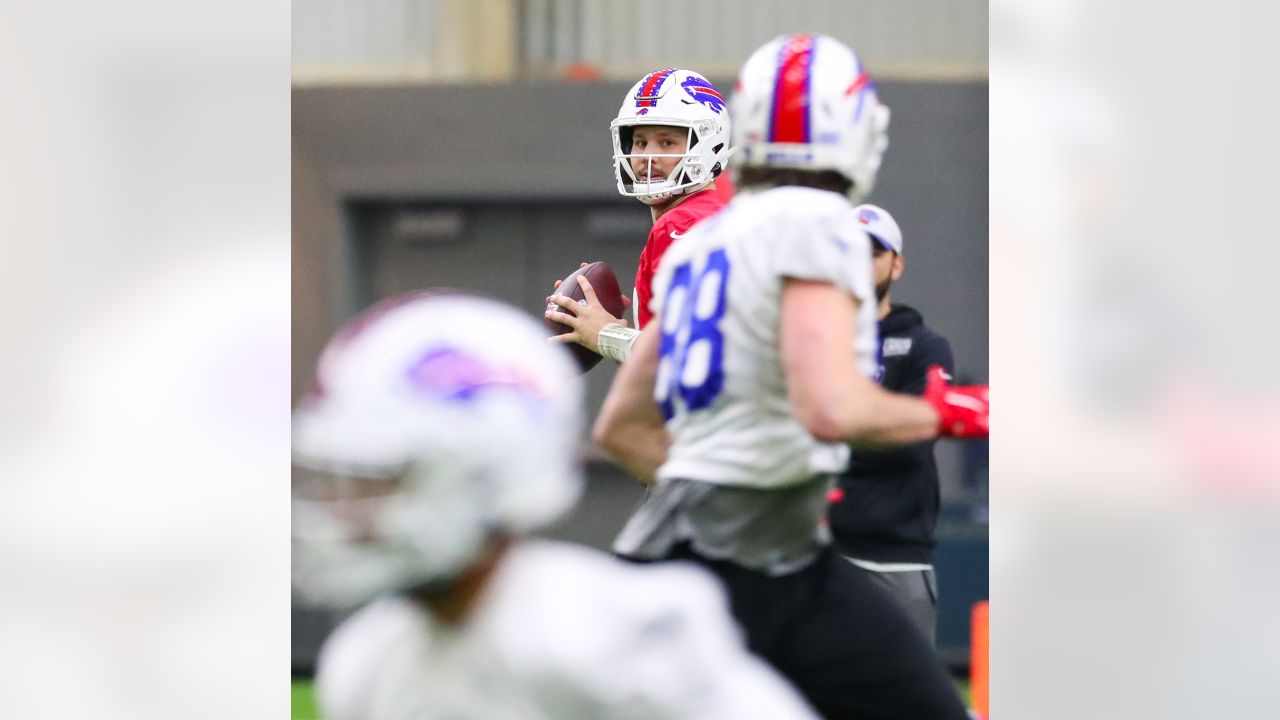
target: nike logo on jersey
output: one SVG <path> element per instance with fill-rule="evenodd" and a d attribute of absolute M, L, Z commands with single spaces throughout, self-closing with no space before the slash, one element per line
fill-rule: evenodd
<path fill-rule="evenodd" d="M 683 237 L 687 234 L 687 230 L 686 233 L 682 233 L 672 232 L 671 231 L 670 236 L 673 240 L 675 239 L 679 239 Z"/>

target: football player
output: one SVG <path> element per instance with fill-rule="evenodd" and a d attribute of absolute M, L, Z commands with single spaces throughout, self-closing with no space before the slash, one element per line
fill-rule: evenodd
<path fill-rule="evenodd" d="M 554 319 L 574 329 L 553 339 L 563 342 L 574 342 L 621 363 L 627 356 L 637 334 L 649 321 L 653 278 L 663 254 L 694 225 L 725 207 L 715 181 L 726 169 L 730 152 L 730 121 L 724 98 L 706 78 L 689 70 L 669 68 L 647 74 L 630 89 L 611 127 L 615 173 L 619 194 L 635 198 L 650 207 L 654 223 L 640 257 L 632 298 L 637 328 L 628 327 L 625 319 L 613 317 L 597 303 L 589 281 L 580 279 L 588 305 L 584 308 L 563 294 L 547 297 L 569 315 L 556 314 Z"/>
<path fill-rule="evenodd" d="M 581 388 L 575 365 L 561 346 L 548 344 L 539 323 L 500 303 L 464 295 L 420 293 L 391 299 L 369 310 L 336 334 L 322 354 L 313 388 L 297 408 L 294 420 L 294 583 L 304 595 L 338 608 L 364 605 L 328 638 L 319 657 L 317 696 L 327 720 L 439 719 L 560 720 L 582 718 L 814 718 L 806 704 L 768 665 L 746 652 L 717 583 L 695 567 L 641 568 L 579 546 L 523 539 L 524 534 L 552 522 L 575 503 L 582 487 L 576 449 L 581 423 Z"/>
<path fill-rule="evenodd" d="M 985 435 L 988 403 L 985 388 L 950 388 L 934 369 L 923 399 L 887 393 L 875 384 L 876 312 L 869 240 L 858 224 L 853 202 L 871 189 L 887 142 L 888 114 L 855 53 L 829 36 L 797 35 L 775 39 L 755 52 L 742 67 L 732 104 L 739 193 L 725 210 L 693 228 L 664 255 L 654 284 L 653 321 L 645 327 L 614 381 L 595 428 L 595 437 L 629 472 L 657 484 L 614 543 L 615 553 L 641 561 L 691 560 L 720 576 L 752 650 L 772 662 L 826 718 L 966 718 L 965 710 L 930 645 L 895 603 L 834 551 L 822 521 L 833 476 L 847 465 L 850 444 L 888 446 L 931 439 L 940 433 Z"/>

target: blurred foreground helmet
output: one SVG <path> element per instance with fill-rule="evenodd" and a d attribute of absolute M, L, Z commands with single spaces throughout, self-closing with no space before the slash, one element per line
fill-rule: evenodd
<path fill-rule="evenodd" d="M 498 302 L 460 294 L 420 293 L 393 298 L 368 310 L 337 333 L 322 353 L 314 386 L 295 411 L 293 425 L 294 584 L 314 602 L 353 607 L 378 594 L 451 578 L 479 556 L 490 533 L 519 533 L 547 525 L 573 506 L 581 492 L 581 473 L 576 459 L 581 423 L 581 387 L 576 367 L 562 347 L 547 342 L 540 322 Z"/>
<path fill-rule="evenodd" d="M 717 174 L 726 169 L 729 155 L 730 120 L 724 99 L 715 87 L 701 75 L 688 70 L 670 68 L 648 74 L 631 88 L 611 126 L 615 174 L 620 195 L 637 198 L 646 204 L 660 203 L 676 196 L 692 193 L 709 185 Z M 643 125 L 675 126 L 687 132 L 686 152 L 680 154 L 632 153 L 633 129 Z M 668 177 L 656 182 L 646 182 L 649 176 L 638 178 L 631 165 L 630 159 L 647 157 L 682 157 Z"/>
<path fill-rule="evenodd" d="M 780 37 L 759 48 L 743 65 L 731 103 L 735 146 L 740 154 L 737 166 L 795 169 L 807 171 L 834 171 L 854 182 L 851 198 L 855 203 L 871 191 L 888 141 L 889 110 L 878 101 L 873 82 L 852 50 L 835 39 L 822 35 L 794 35 Z"/>

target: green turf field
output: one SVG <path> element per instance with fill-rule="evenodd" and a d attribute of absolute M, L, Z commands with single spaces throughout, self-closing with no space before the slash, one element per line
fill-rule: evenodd
<path fill-rule="evenodd" d="M 292 709 L 291 716 L 292 720 L 320 720 L 313 693 L 312 681 L 304 679 L 292 679 L 292 699 L 291 703 Z M 969 684 L 967 680 L 956 680 L 957 687 L 967 706 L 969 699 Z"/>
<path fill-rule="evenodd" d="M 312 681 L 294 678 L 292 682 L 291 691 L 291 720 L 319 720 L 319 714 L 316 705 L 313 692 Z"/>

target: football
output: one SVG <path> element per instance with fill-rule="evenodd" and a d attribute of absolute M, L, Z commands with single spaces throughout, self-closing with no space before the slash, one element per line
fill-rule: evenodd
<path fill-rule="evenodd" d="M 622 318 L 625 307 L 617 277 L 608 265 L 600 260 L 580 268 L 566 277 L 556 291 L 555 295 L 565 295 L 582 305 L 586 304 L 585 296 L 578 282 L 578 278 L 585 276 L 592 287 L 601 306 L 614 317 Z M 567 344 L 584 373 L 600 362 L 602 356 L 576 343 Z M 572 332 L 572 328 L 548 318 L 544 320 L 552 336 Z M 549 302 L 546 309 L 564 313 L 565 311 L 557 305 Z"/>

